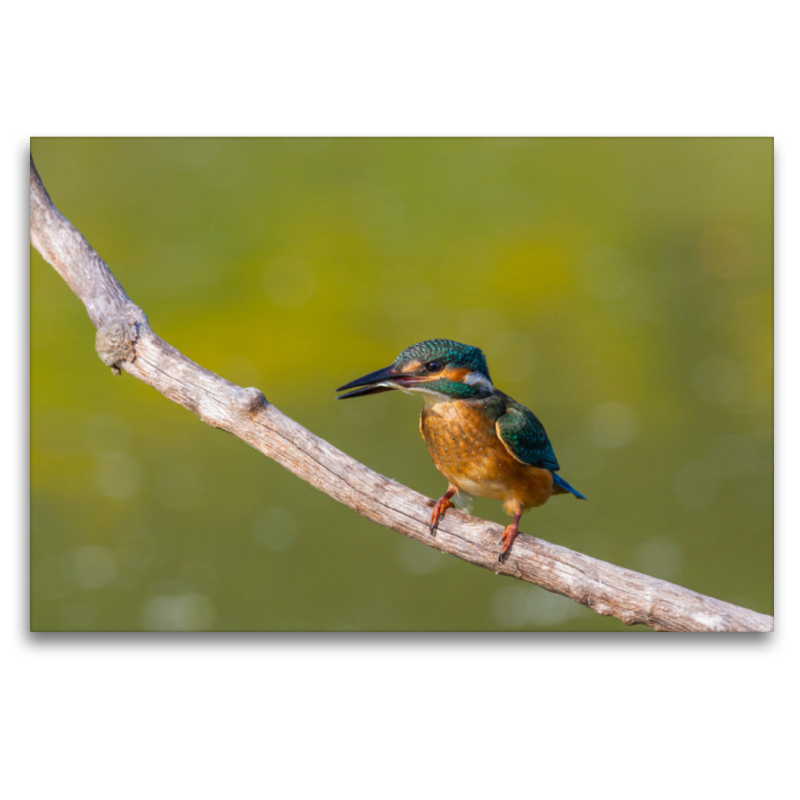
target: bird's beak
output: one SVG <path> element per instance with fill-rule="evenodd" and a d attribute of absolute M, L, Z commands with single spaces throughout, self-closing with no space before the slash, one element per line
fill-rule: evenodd
<path fill-rule="evenodd" d="M 336 391 L 354 390 L 341 395 L 336 399 L 342 399 L 379 393 L 396 389 L 401 389 L 423 381 L 423 377 L 406 374 L 398 371 L 392 366 L 373 372 L 340 387 Z"/>

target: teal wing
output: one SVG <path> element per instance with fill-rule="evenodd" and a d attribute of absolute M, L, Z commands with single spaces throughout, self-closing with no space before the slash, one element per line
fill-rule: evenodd
<path fill-rule="evenodd" d="M 522 463 L 554 471 L 558 470 L 559 466 L 544 427 L 535 415 L 525 407 L 516 404 L 508 406 L 506 412 L 496 422 L 497 435 L 513 457 Z"/>

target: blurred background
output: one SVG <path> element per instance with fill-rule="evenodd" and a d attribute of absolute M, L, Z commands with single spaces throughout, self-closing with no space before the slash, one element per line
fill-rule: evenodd
<path fill-rule="evenodd" d="M 446 487 L 417 431 L 421 399 L 394 393 L 336 403 L 335 387 L 390 363 L 401 349 L 425 338 L 452 338 L 484 349 L 495 385 L 535 411 L 547 428 L 565 478 L 590 498 L 586 503 L 562 495 L 523 517 L 523 532 L 763 613 L 773 614 L 773 141 L 764 139 L 32 139 L 32 157 L 54 203 L 102 256 L 158 334 L 199 364 L 242 386 L 257 386 L 281 411 L 375 470 L 436 499 Z M 634 630 L 556 595 L 448 557 L 363 518 L 125 374 L 115 378 L 94 353 L 94 330 L 82 305 L 52 268 L 31 248 L 31 628 L 35 630 L 501 630 Z M 498 501 L 475 499 L 472 513 L 507 524 Z"/>

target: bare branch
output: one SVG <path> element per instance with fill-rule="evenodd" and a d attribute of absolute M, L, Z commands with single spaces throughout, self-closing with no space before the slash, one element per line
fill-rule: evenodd
<path fill-rule="evenodd" d="M 685 631 L 773 631 L 772 617 L 689 591 L 671 583 L 628 570 L 523 534 L 519 535 L 505 565 L 496 561 L 502 526 L 451 509 L 443 519 L 434 539 L 427 530 L 432 500 L 373 471 L 297 424 L 268 402 L 259 389 L 238 387 L 196 364 L 153 333 L 142 310 L 132 303 L 105 263 L 78 232 L 56 209 L 42 184 L 31 158 L 31 242 L 84 303 L 90 318 L 98 330 L 96 347 L 102 360 L 116 371 L 123 370 L 199 416 L 208 425 L 228 431 L 267 455 L 308 483 L 373 521 L 441 551 L 502 574 L 509 575 L 571 598 L 603 615 L 613 615 L 628 625 L 640 623 L 658 630 Z"/>

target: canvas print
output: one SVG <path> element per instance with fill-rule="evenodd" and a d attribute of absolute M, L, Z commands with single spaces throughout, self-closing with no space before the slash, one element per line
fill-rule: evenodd
<path fill-rule="evenodd" d="M 30 623 L 32 631 L 277 632 L 771 631 L 773 627 L 773 140 L 768 138 L 241 138 L 32 138 L 31 143 L 31 412 Z"/>

